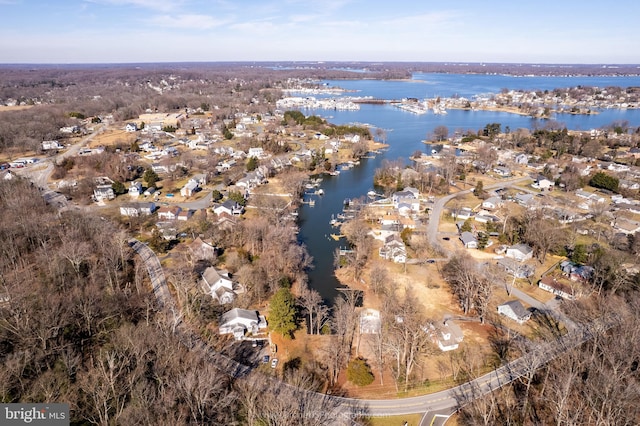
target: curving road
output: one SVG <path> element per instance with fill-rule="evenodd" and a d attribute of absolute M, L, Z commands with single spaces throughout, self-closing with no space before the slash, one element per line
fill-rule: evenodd
<path fill-rule="evenodd" d="M 352 424 L 349 419 L 359 415 L 376 416 L 380 417 L 424 413 L 421 425 L 443 425 L 449 416 L 468 403 L 518 378 L 530 373 L 559 355 L 587 341 L 592 337 L 586 326 L 576 326 L 570 332 L 554 341 L 541 344 L 522 357 L 481 376 L 474 380 L 450 389 L 431 394 L 408 398 L 385 400 L 362 399 L 334 397 L 319 393 L 311 392 L 313 397 L 326 401 L 330 400 L 336 407 L 334 412 L 335 424 Z M 160 307 L 173 316 L 173 330 L 184 345 L 193 350 L 200 350 L 207 354 L 215 365 L 232 377 L 241 378 L 249 374 L 252 368 L 237 362 L 215 351 L 186 325 L 178 316 L 175 303 L 169 289 L 159 260 L 151 249 L 136 239 L 130 239 L 129 244 L 144 262 L 150 277 L 154 294 Z M 274 386 L 290 386 L 282 382 L 274 382 Z M 613 326 L 613 322 L 603 324 L 607 328 Z"/>

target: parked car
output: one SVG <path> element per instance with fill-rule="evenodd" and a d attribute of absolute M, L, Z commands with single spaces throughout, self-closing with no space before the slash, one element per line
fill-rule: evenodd
<path fill-rule="evenodd" d="M 272 359 L 271 364 L 271 368 L 276 368 L 278 363 L 278 359 L 277 358 L 273 358 L 275 359 Z"/>
<path fill-rule="evenodd" d="M 264 355 L 262 359 L 263 364 L 264 363 L 268 363 L 270 359 L 270 356 L 268 355 Z"/>

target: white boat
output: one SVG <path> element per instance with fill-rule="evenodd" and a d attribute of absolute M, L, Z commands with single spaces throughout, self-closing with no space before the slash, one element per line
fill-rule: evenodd
<path fill-rule="evenodd" d="M 321 188 L 315 191 L 316 196 L 317 195 L 324 195 L 324 190 Z"/>

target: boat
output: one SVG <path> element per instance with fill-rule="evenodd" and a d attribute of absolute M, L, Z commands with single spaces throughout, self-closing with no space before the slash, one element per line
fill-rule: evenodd
<path fill-rule="evenodd" d="M 315 206 L 315 200 L 311 200 L 307 203 L 312 207 Z"/>
<path fill-rule="evenodd" d="M 324 195 L 324 190 L 320 188 L 321 189 L 316 190 L 315 193 L 317 195 Z"/>
<path fill-rule="evenodd" d="M 342 234 L 330 234 L 331 238 L 335 240 L 336 241 L 337 241 L 345 236 Z"/>

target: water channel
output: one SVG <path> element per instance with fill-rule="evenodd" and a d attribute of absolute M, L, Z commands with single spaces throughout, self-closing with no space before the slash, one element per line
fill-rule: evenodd
<path fill-rule="evenodd" d="M 309 110 L 303 112 L 307 115 L 314 114 L 327 118 L 329 122 L 336 124 L 363 123 L 386 130 L 388 149 L 371 158 L 362 159 L 360 165 L 342 172 L 337 176 L 325 176 L 320 186 L 326 195 L 313 197 L 315 206 L 303 205 L 299 212 L 300 228 L 299 238 L 314 259 L 314 267 L 309 272 L 309 286 L 319 291 L 327 302 L 331 303 L 338 293 L 337 289 L 340 285 L 334 274 L 334 253 L 337 247 L 346 247 L 346 240 L 335 241 L 329 236 L 340 232 L 329 224 L 332 216 L 342 212 L 344 200 L 365 197 L 367 192 L 373 188 L 373 178 L 375 171 L 385 159 L 407 161 L 416 149 L 429 154 L 432 148 L 421 141 L 436 127 L 444 124 L 452 135 L 455 131 L 478 130 L 490 123 L 500 123 L 503 129 L 542 128 L 546 121 L 503 112 L 450 110 L 444 116 L 430 113 L 418 115 L 400 110 L 390 105 L 373 105 L 363 104 L 359 111 L 337 111 Z M 464 89 L 469 76 L 459 75 L 421 75 L 416 78 L 428 79 L 438 77 L 437 83 L 428 84 L 430 92 L 425 93 L 425 84 L 409 82 L 366 80 L 329 81 L 325 84 L 359 91 L 354 95 L 390 99 L 410 97 L 452 96 L 450 85 L 454 87 L 455 92 L 471 98 L 469 93 L 476 90 L 486 94 L 497 87 L 529 88 L 538 82 L 542 90 L 557 87 L 570 87 L 578 85 L 595 85 L 593 78 L 585 77 L 557 78 L 546 77 L 522 78 L 499 76 L 473 76 L 473 82 L 468 89 Z M 572 130 L 587 130 L 608 125 L 616 121 L 625 120 L 633 127 L 640 126 L 640 110 L 627 110 L 607 109 L 596 115 L 559 115 L 554 119 Z M 640 86 L 640 77 L 613 77 L 598 81 L 607 83 L 611 79 L 623 87 L 634 85 Z M 502 85 L 510 82 L 511 86 Z"/>

